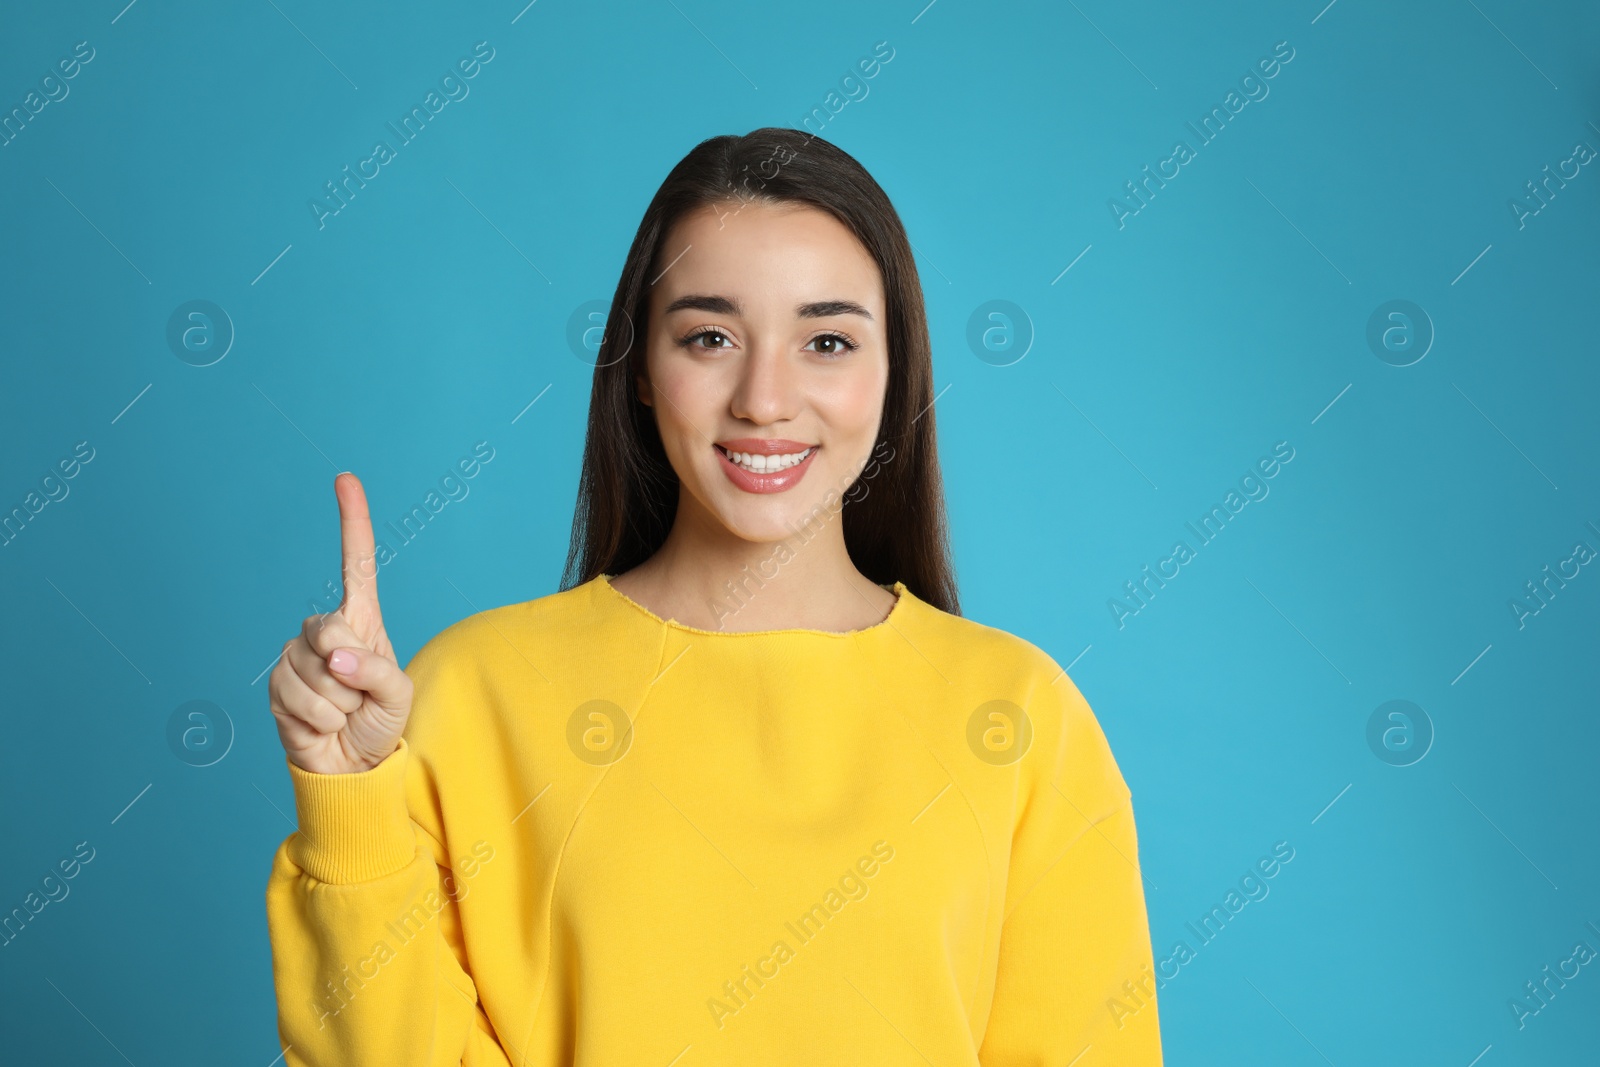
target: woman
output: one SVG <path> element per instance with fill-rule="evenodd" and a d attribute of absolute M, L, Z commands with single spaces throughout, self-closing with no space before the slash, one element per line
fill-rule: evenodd
<path fill-rule="evenodd" d="M 1129 792 L 1086 701 L 1052 658 L 1020 638 L 960 617 L 948 554 L 935 445 L 930 349 L 917 274 L 901 222 L 883 191 L 854 159 L 824 140 L 769 128 L 703 141 L 674 168 L 649 205 L 625 263 L 597 360 L 572 546 L 562 592 L 474 614 L 439 633 L 401 671 L 378 610 L 374 539 L 360 482 L 337 477 L 346 591 L 339 611 L 309 618 L 272 673 L 271 699 L 295 792 L 300 829 L 278 849 L 266 894 L 281 1031 L 287 1064 L 649 1065 L 732 1064 L 1147 1065 L 1161 1062 L 1150 948 Z"/>

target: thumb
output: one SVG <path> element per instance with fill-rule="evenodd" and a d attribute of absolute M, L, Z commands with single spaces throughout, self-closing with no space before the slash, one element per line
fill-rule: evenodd
<path fill-rule="evenodd" d="M 387 711 L 398 714 L 409 712 L 413 691 L 413 681 L 394 660 L 364 648 L 341 648 L 333 651 L 328 658 L 328 667 L 334 676 L 349 687 L 366 692 L 374 702 Z"/>

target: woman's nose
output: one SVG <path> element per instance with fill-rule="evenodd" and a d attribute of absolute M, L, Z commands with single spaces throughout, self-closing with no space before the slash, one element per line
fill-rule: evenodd
<path fill-rule="evenodd" d="M 742 363 L 731 403 L 732 415 L 759 424 L 770 424 L 794 417 L 797 404 L 797 382 L 795 372 L 787 353 L 777 343 L 764 343 L 750 347 Z"/>

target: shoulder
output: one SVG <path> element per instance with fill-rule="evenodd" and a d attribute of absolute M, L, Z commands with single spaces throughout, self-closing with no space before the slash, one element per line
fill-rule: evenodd
<path fill-rule="evenodd" d="M 977 673 L 998 687 L 1011 682 L 1009 687 L 1029 691 L 1043 685 L 1063 686 L 1081 701 L 1081 696 L 1060 665 L 1050 654 L 1030 641 L 1002 628 L 948 613 L 926 602 L 917 600 L 917 631 L 938 649 L 942 659 L 959 671 Z"/>
<path fill-rule="evenodd" d="M 594 668 L 582 662 L 587 650 L 598 644 L 591 588 L 581 585 L 568 590 L 478 611 L 445 626 L 418 649 L 403 668 L 414 684 L 414 697 L 405 733 L 418 757 L 434 765 L 466 766 L 486 746 L 501 745 L 507 722 L 532 714 L 531 708 L 565 700 L 566 690 L 559 684 Z"/>
<path fill-rule="evenodd" d="M 950 614 L 923 603 L 920 630 L 952 683 L 966 688 L 963 705 L 972 704 L 972 717 L 980 721 L 967 741 L 977 752 L 985 722 L 997 725 L 999 736 L 1013 739 L 1022 750 L 1015 760 L 1018 771 L 1041 776 L 1040 787 L 1050 784 L 1092 818 L 1106 814 L 1130 795 L 1099 719 L 1072 678 L 1058 661 L 1038 645 L 1007 630 Z"/>
<path fill-rule="evenodd" d="M 523 647 L 549 649 L 555 640 L 571 641 L 582 630 L 584 622 L 592 617 L 593 591 L 587 583 L 532 599 L 477 611 L 446 626 L 423 644 L 404 668 L 409 673 L 435 671 L 455 665 L 491 663 L 508 656 L 515 658 Z"/>

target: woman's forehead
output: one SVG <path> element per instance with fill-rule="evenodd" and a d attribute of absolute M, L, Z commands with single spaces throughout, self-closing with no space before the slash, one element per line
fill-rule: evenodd
<path fill-rule="evenodd" d="M 877 264 L 851 231 L 827 212 L 806 205 L 736 204 L 705 205 L 684 217 L 671 229 L 660 250 L 658 274 L 651 281 L 653 307 L 661 311 L 694 298 L 719 298 L 727 304 L 714 308 L 702 300 L 687 305 L 725 315 L 782 315 L 805 317 L 808 309 L 830 302 L 858 305 L 879 322 L 883 317 L 883 287 Z"/>

